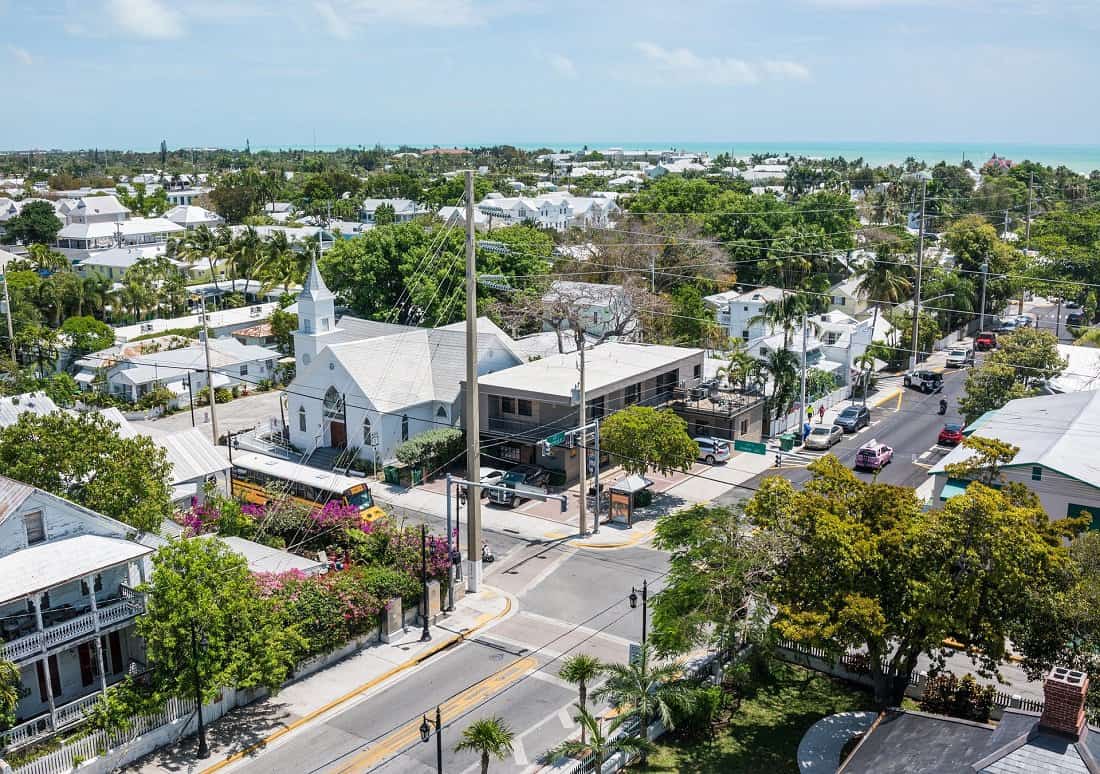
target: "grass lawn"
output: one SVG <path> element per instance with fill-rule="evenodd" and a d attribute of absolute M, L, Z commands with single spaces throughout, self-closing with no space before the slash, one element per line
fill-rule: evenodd
<path fill-rule="evenodd" d="M 739 712 L 734 715 L 731 726 L 714 741 L 683 742 L 666 736 L 659 744 L 659 749 L 650 755 L 648 772 L 710 772 L 728 774 L 781 774 L 798 772 L 796 757 L 797 747 L 805 731 L 815 722 L 825 716 L 842 711 L 873 709 L 871 693 L 804 668 L 773 661 L 772 678 L 758 686 L 755 695 L 743 701 Z"/>

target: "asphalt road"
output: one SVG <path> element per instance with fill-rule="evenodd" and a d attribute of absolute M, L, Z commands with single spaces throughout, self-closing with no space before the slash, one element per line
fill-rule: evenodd
<path fill-rule="evenodd" d="M 559 543 L 540 545 L 516 544 L 487 571 L 486 583 L 516 596 L 519 611 L 469 640 L 430 659 L 395 684 L 289 736 L 286 740 L 233 767 L 233 771 L 259 772 L 434 772 L 436 743 L 421 744 L 418 728 L 423 713 L 432 718 L 437 703 L 443 707 L 445 770 L 452 772 L 477 771 L 478 763 L 475 753 L 456 753 L 453 749 L 465 727 L 478 718 L 499 715 L 517 732 L 516 751 L 510 760 L 492 764 L 495 771 L 521 772 L 547 751 L 575 732 L 572 707 L 577 690 L 557 677 L 562 661 L 572 653 L 587 652 L 605 661 L 625 662 L 641 631 L 641 608 L 632 609 L 627 599 L 632 586 L 647 580 L 654 591 L 660 588 L 668 555 L 642 547 L 611 551 L 579 551 Z"/>
<path fill-rule="evenodd" d="M 926 395 L 914 389 L 903 388 L 900 396 L 871 409 L 872 421 L 870 426 L 854 434 L 848 435 L 830 451 L 847 467 L 853 467 L 856 453 L 860 446 L 875 438 L 894 449 L 894 461 L 877 474 L 866 471 L 855 471 L 856 476 L 864 480 L 905 486 L 918 487 L 927 480 L 928 467 L 939 457 L 947 454 L 951 449 L 936 446 L 937 435 L 946 422 L 963 422 L 957 407 L 957 399 L 962 395 L 966 369 L 945 369 L 944 388 L 939 394 Z M 766 477 L 780 475 L 798 485 L 808 481 L 811 475 L 804 465 L 763 473 L 719 498 L 718 503 L 729 505 L 750 496 Z M 949 409 L 945 416 L 938 414 L 940 398 L 948 399 Z"/>

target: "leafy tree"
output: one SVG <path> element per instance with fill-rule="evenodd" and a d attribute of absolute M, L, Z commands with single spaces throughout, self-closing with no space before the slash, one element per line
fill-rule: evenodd
<path fill-rule="evenodd" d="M 62 222 L 56 215 L 53 207 L 49 202 L 36 200 L 26 204 L 16 216 L 8 220 L 5 227 L 4 239 L 9 243 L 19 241 L 25 244 L 39 243 L 46 244 L 54 242 L 57 234 L 63 226 Z"/>
<path fill-rule="evenodd" d="M 1014 369 L 1006 365 L 994 363 L 983 363 L 980 367 L 969 369 L 964 386 L 965 393 L 959 400 L 959 409 L 968 425 L 988 411 L 1000 408 L 1012 400 L 1028 396 L 1030 392 L 1017 382 Z"/>
<path fill-rule="evenodd" d="M 170 467 L 164 451 L 145 436 L 123 438 L 118 435 L 116 426 L 98 413 L 76 414 L 55 412 L 46 415 L 21 414 L 16 423 L 0 430 L 0 473 L 71 500 L 90 509 L 124 522 L 141 531 L 157 532 L 163 519 L 172 513 L 169 483 Z"/>
<path fill-rule="evenodd" d="M 988 357 L 986 362 L 1007 366 L 1014 369 L 1016 381 L 1025 388 L 1031 388 L 1060 374 L 1068 365 L 1067 361 L 1059 356 L 1057 346 L 1058 342 L 1052 331 L 1033 328 L 1021 328 L 1000 339 L 997 350 Z"/>
<path fill-rule="evenodd" d="M 578 654 L 565 659 L 559 672 L 559 677 L 567 682 L 578 685 L 578 706 L 587 708 L 587 692 L 588 686 L 604 673 L 604 665 L 595 657 L 585 654 Z M 582 726 L 581 733 L 581 743 L 585 742 L 585 730 Z"/>
<path fill-rule="evenodd" d="M 666 475 L 676 470 L 688 471 L 699 455 L 698 444 L 688 435 L 686 422 L 669 410 L 660 410 L 644 406 L 631 406 L 612 415 L 601 423 L 601 448 L 617 459 L 627 473 L 643 475 L 650 467 Z"/>
<path fill-rule="evenodd" d="M 897 705 L 921 653 L 942 664 L 945 638 L 952 637 L 965 645 L 983 674 L 993 673 L 1005 654 L 1006 638 L 1018 622 L 1026 619 L 1028 590 L 1054 582 L 1066 561 L 1064 548 L 1050 544 L 1041 525 L 1049 521 L 1034 497 L 1022 498 L 1015 487 L 1000 491 L 976 481 L 939 510 L 925 512 L 912 489 L 862 481 L 830 454 L 810 465 L 813 477 L 800 492 L 779 476 L 766 479 L 745 510 L 757 526 L 791 541 L 792 549 L 775 574 L 770 596 L 776 612 L 771 625 L 780 636 L 838 652 L 859 649 L 866 653 L 877 704 Z"/>
<path fill-rule="evenodd" d="M 68 337 L 70 349 L 75 353 L 86 354 L 104 349 L 114 344 L 114 330 L 107 324 L 88 316 L 76 316 L 65 319 L 60 331 Z"/>
<path fill-rule="evenodd" d="M 262 596 L 245 560 L 217 538 L 196 537 L 171 541 L 156 552 L 151 582 L 142 589 L 148 594 L 147 612 L 138 619 L 138 632 L 145 643 L 148 657 L 163 693 L 186 698 L 194 695 L 196 671 L 201 679 L 204 702 L 213 701 L 222 687 L 278 689 L 293 669 L 292 652 L 306 649 L 306 643 L 295 626 L 284 627 L 276 614 L 273 600 Z"/>
<path fill-rule="evenodd" d="M 21 695 L 22 682 L 20 672 L 14 663 L 6 660 L 0 660 L 0 729 L 7 729 L 14 723 L 16 716 L 16 711 Z"/>
<path fill-rule="evenodd" d="M 455 747 L 455 751 L 474 750 L 480 754 L 481 774 L 488 774 L 491 756 L 503 761 L 513 751 L 514 733 L 498 715 L 476 721 L 463 730 L 461 742 Z"/>
<path fill-rule="evenodd" d="M 763 626 L 767 608 L 767 586 L 783 555 L 782 546 L 770 532 L 750 529 L 741 507 L 732 508 L 697 506 L 660 517 L 656 527 L 655 547 L 670 553 L 669 570 L 664 589 L 650 603 L 653 616 L 652 643 L 661 654 L 686 653 L 700 646 L 714 647 L 721 652 L 730 652 Z"/>

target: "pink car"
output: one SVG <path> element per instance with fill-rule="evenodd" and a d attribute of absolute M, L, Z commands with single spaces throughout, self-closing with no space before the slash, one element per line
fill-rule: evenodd
<path fill-rule="evenodd" d="M 878 471 L 891 462 L 893 453 L 892 448 L 875 440 L 872 440 L 862 446 L 857 452 L 855 460 L 855 468 Z"/>

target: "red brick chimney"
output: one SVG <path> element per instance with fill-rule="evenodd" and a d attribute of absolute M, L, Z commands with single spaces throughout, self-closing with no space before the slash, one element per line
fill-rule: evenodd
<path fill-rule="evenodd" d="M 1089 683 L 1087 676 L 1083 672 L 1062 667 L 1054 667 L 1046 678 L 1044 685 L 1045 704 L 1039 723 L 1043 730 L 1077 738 L 1085 726 L 1085 700 Z"/>

